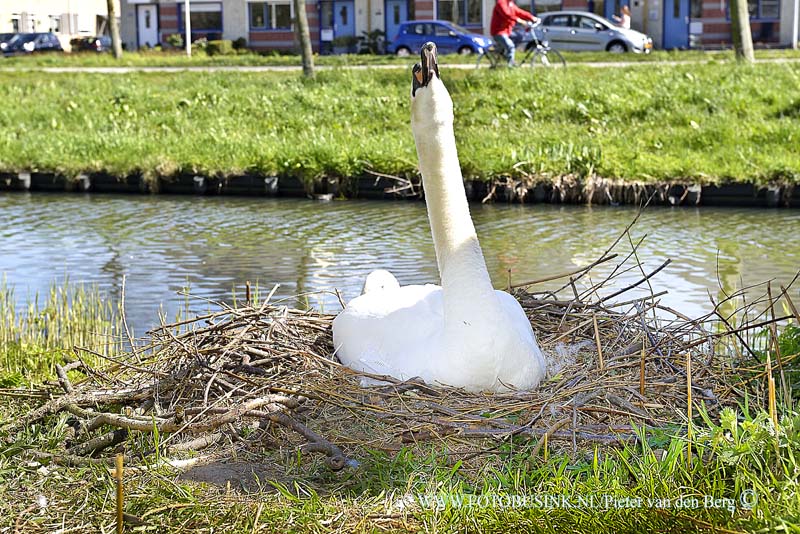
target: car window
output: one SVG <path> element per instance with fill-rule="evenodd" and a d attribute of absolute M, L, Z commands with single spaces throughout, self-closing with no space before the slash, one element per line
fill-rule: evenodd
<path fill-rule="evenodd" d="M 429 35 L 433 32 L 430 24 L 415 24 L 409 31 L 409 33 L 417 35 Z"/>
<path fill-rule="evenodd" d="M 438 25 L 434 25 L 435 35 L 438 36 L 449 36 L 450 31 L 452 31 L 448 27 L 441 25 L 436 24 Z"/>
<path fill-rule="evenodd" d="M 560 26 L 564 27 L 570 25 L 570 15 L 552 15 L 543 23 L 547 26 Z"/>
<path fill-rule="evenodd" d="M 594 30 L 596 21 L 588 17 L 582 16 L 573 17 L 573 25 L 581 29 L 585 29 Z"/>

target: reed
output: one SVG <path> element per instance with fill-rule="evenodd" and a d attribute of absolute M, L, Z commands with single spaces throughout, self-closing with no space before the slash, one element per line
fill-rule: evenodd
<path fill-rule="evenodd" d="M 4 279 L 0 284 L 0 378 L 11 385 L 55 376 L 55 365 L 74 358 L 73 347 L 87 348 L 93 353 L 87 353 L 83 356 L 99 364 L 100 357 L 91 354 L 110 356 L 120 351 L 118 337 L 120 333 L 119 311 L 109 300 L 105 299 L 96 287 L 68 283 L 54 283 L 46 294 L 35 293 L 26 305 L 20 306 L 13 288 Z"/>

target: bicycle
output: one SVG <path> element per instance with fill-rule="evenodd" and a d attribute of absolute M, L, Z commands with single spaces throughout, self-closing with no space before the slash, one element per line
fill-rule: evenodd
<path fill-rule="evenodd" d="M 551 48 L 548 41 L 539 38 L 536 34 L 536 30 L 542 23 L 529 26 L 525 26 L 523 30 L 515 29 L 512 33 L 511 38 L 518 47 L 525 45 L 523 52 L 525 54 L 519 64 L 523 65 L 529 63 L 531 67 L 543 66 L 548 67 L 553 66 L 566 67 L 566 61 L 558 50 Z M 476 62 L 476 68 L 479 68 L 483 59 L 489 62 L 489 68 L 495 68 L 507 62 L 502 50 L 493 44 L 481 51 Z"/>

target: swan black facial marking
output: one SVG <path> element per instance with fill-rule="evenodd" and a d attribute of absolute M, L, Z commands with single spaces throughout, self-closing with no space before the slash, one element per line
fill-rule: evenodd
<path fill-rule="evenodd" d="M 416 90 L 423 86 L 423 78 L 421 65 L 419 63 L 415 63 L 412 69 L 412 97 L 415 96 Z"/>
<path fill-rule="evenodd" d="M 412 72 L 412 96 L 415 96 L 416 90 L 422 87 L 426 87 L 435 75 L 438 79 L 440 77 L 437 58 L 436 47 L 433 42 L 427 42 L 420 49 L 421 62 L 414 65 Z"/>

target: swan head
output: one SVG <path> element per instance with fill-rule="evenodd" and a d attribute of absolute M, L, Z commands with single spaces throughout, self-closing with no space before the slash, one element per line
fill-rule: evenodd
<path fill-rule="evenodd" d="M 412 114 L 412 129 L 421 131 L 428 130 L 434 127 L 446 124 L 453 124 L 453 105 L 449 94 L 440 77 L 435 43 L 429 42 L 421 47 L 420 55 L 421 59 L 420 63 L 415 64 L 412 70 L 411 108 Z"/>

